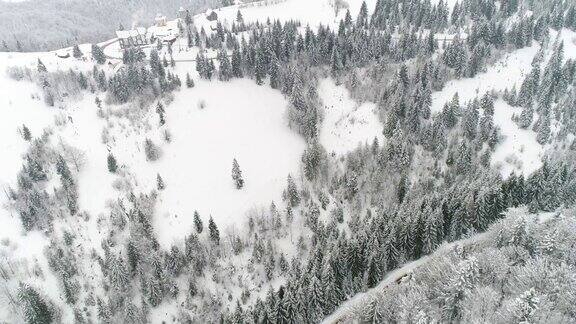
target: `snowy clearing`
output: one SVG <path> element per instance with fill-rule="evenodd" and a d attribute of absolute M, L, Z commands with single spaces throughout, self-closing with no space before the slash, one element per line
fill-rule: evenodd
<path fill-rule="evenodd" d="M 284 22 L 292 20 L 297 20 L 301 22 L 303 26 L 310 25 L 310 27 L 316 27 L 321 24 L 330 26 L 333 29 L 337 27 L 340 20 L 345 16 L 346 8 L 340 9 L 337 14 L 332 0 L 280 0 L 274 1 L 266 0 L 252 3 L 230 6 L 215 10 L 218 16 L 218 20 L 225 26 L 229 26 L 235 21 L 238 10 L 240 10 L 245 22 L 254 22 L 258 21 L 262 23 L 266 22 L 267 18 Z M 348 0 L 344 1 L 354 19 L 358 14 L 363 0 Z M 210 31 L 212 24 L 206 18 L 207 14 L 202 14 L 194 17 L 196 26 L 199 28 L 204 27 L 205 30 Z M 366 0 L 368 11 L 372 12 L 376 4 L 376 0 Z"/>
<path fill-rule="evenodd" d="M 149 179 L 155 187 L 156 172 L 160 173 L 166 183 L 166 188 L 160 196 L 157 221 L 155 225 L 161 244 L 168 244 L 185 236 L 191 231 L 193 224 L 192 214 L 196 209 L 206 221 L 211 214 L 219 226 L 239 224 L 245 220 L 244 213 L 254 207 L 267 206 L 273 201 L 279 201 L 289 173 L 297 175 L 300 157 L 305 145 L 301 137 L 287 127 L 285 117 L 286 101 L 280 93 L 269 88 L 256 85 L 250 79 L 227 82 L 199 82 L 194 89 L 181 91 L 166 109 L 168 127 L 173 136 L 172 142 L 164 147 L 164 156 L 156 163 L 149 164 L 144 161 L 144 153 L 129 159 L 135 163 L 139 160 L 143 167 L 152 168 L 155 172 L 139 173 L 139 179 Z M 238 161 L 246 184 L 242 190 L 235 190 L 231 175 L 232 161 L 235 157 Z M 198 107 L 200 100 L 207 104 L 203 110 Z"/>
<path fill-rule="evenodd" d="M 525 76 L 531 71 L 531 63 L 533 58 L 538 51 L 540 47 L 536 42 L 530 47 L 523 48 L 506 55 L 500 60 L 488 68 L 486 72 L 478 74 L 475 78 L 466 78 L 449 81 L 442 90 L 432 94 L 432 113 L 441 111 L 445 103 L 450 101 L 456 93 L 458 93 L 461 105 L 487 92 L 494 90 L 498 91 L 512 88 L 515 84 L 518 89 Z"/>
<path fill-rule="evenodd" d="M 530 129 L 522 129 L 511 119 L 514 114 L 519 115 L 522 109 L 518 107 L 512 107 L 502 100 L 495 101 L 495 113 L 494 118 L 495 124 L 499 127 L 504 138 L 503 142 L 497 146 L 491 161 L 492 165 L 500 168 L 501 175 L 505 178 L 513 171 L 523 174 L 526 177 L 542 166 L 541 158 L 545 148 L 536 141 L 536 133 Z"/>
<path fill-rule="evenodd" d="M 319 87 L 319 92 L 324 108 L 324 118 L 320 133 L 320 142 L 329 153 L 344 154 L 356 148 L 360 144 L 371 143 L 376 136 L 381 144 L 383 140 L 382 130 L 383 126 L 375 113 L 376 105 L 370 102 L 359 104 L 351 98 L 348 90 L 342 85 L 337 85 L 330 77 L 321 81 Z"/>

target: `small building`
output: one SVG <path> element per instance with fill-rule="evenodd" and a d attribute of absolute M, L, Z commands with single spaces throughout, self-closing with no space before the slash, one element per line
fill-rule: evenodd
<path fill-rule="evenodd" d="M 179 20 L 173 20 L 165 22 L 167 23 L 163 26 L 159 26 L 155 25 L 148 28 L 147 34 L 150 39 L 154 42 L 158 40 L 165 43 L 174 43 L 176 39 L 180 36 L 180 32 L 178 26 Z"/>
<path fill-rule="evenodd" d="M 160 15 L 162 14 L 157 14 L 157 15 L 155 19 L 155 26 L 159 27 L 163 27 L 166 26 L 167 22 L 166 16 Z"/>
<path fill-rule="evenodd" d="M 208 21 L 216 21 L 218 20 L 218 16 L 216 12 L 215 11 L 211 11 L 209 14 L 208 12 L 206 17 Z"/>
<path fill-rule="evenodd" d="M 146 36 L 146 29 L 142 27 L 139 27 L 131 30 L 117 31 L 116 30 L 116 34 L 119 41 L 120 46 L 122 49 L 139 46 L 143 46 L 148 44 L 148 40 Z"/>

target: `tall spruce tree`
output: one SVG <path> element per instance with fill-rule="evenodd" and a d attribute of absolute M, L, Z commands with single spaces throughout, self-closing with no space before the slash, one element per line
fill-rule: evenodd
<path fill-rule="evenodd" d="M 244 180 L 242 176 L 242 172 L 241 171 L 238 163 L 236 159 L 234 157 L 232 165 L 232 178 L 234 182 L 236 189 L 242 189 L 244 185 Z"/>
<path fill-rule="evenodd" d="M 209 232 L 209 236 L 211 240 L 214 244 L 219 245 L 220 243 L 220 234 L 216 224 L 215 223 L 211 215 L 210 217 L 208 226 Z"/>

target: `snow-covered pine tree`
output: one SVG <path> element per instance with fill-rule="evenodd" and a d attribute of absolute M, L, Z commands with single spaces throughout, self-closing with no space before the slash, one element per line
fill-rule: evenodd
<path fill-rule="evenodd" d="M 189 73 L 187 73 L 186 76 L 186 84 L 187 88 L 192 88 L 196 85 L 195 84 Z"/>
<path fill-rule="evenodd" d="M 218 76 L 219 80 L 224 81 L 229 81 L 232 76 L 232 70 L 228 56 L 228 55 L 225 49 L 221 49 L 218 53 L 217 57 L 220 64 L 219 67 L 219 71 Z"/>
<path fill-rule="evenodd" d="M 158 101 L 156 108 L 156 112 L 159 116 L 159 122 L 160 126 L 164 125 L 166 121 L 165 120 L 165 111 L 164 107 L 160 101 Z"/>
<path fill-rule="evenodd" d="M 18 291 L 18 299 L 21 303 L 24 314 L 23 314 L 25 319 L 28 324 L 39 324 L 52 323 L 54 319 L 54 315 L 49 305 L 34 288 L 26 284 L 20 284 Z"/>
<path fill-rule="evenodd" d="M 233 50 L 232 55 L 231 62 L 232 76 L 237 78 L 241 78 L 243 77 L 242 66 L 242 59 L 239 47 L 235 46 Z"/>
<path fill-rule="evenodd" d="M 214 244 L 219 245 L 220 241 L 220 236 L 219 231 L 212 217 L 210 216 L 208 228 L 209 230 L 209 236 L 211 240 Z"/>
<path fill-rule="evenodd" d="M 22 135 L 24 140 L 29 141 L 31 140 L 31 133 L 29 129 L 26 125 L 22 125 Z"/>
<path fill-rule="evenodd" d="M 73 57 L 78 59 L 82 57 L 83 55 L 83 54 L 80 49 L 78 45 L 77 44 L 73 46 Z"/>
<path fill-rule="evenodd" d="M 241 171 L 238 163 L 236 159 L 234 157 L 232 165 L 232 178 L 235 184 L 236 189 L 242 189 L 244 185 L 244 180 L 242 176 L 242 172 Z"/>
<path fill-rule="evenodd" d="M 37 71 L 42 74 L 42 73 L 46 73 L 47 71 L 47 69 L 43 62 L 38 58 L 37 63 Z"/>
<path fill-rule="evenodd" d="M 157 174 L 156 180 L 157 184 L 157 189 L 160 190 L 164 190 L 165 188 L 165 184 L 162 178 L 158 172 Z"/>
<path fill-rule="evenodd" d="M 201 234 L 203 230 L 203 223 L 198 212 L 198 211 L 195 210 L 194 213 L 194 223 L 195 229 L 198 234 Z"/>
<path fill-rule="evenodd" d="M 298 191 L 297 187 L 291 175 L 288 175 L 287 182 L 287 187 L 285 191 L 284 192 L 284 197 L 288 202 L 291 207 L 295 207 L 299 205 L 300 201 L 300 195 Z"/>

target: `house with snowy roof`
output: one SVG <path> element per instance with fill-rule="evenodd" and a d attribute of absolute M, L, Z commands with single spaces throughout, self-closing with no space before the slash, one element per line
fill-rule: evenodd
<path fill-rule="evenodd" d="M 138 27 L 138 28 L 127 30 L 116 31 L 116 35 L 118 39 L 120 46 L 122 49 L 131 47 L 147 45 L 149 43 L 146 34 L 146 29 L 142 27 Z"/>

